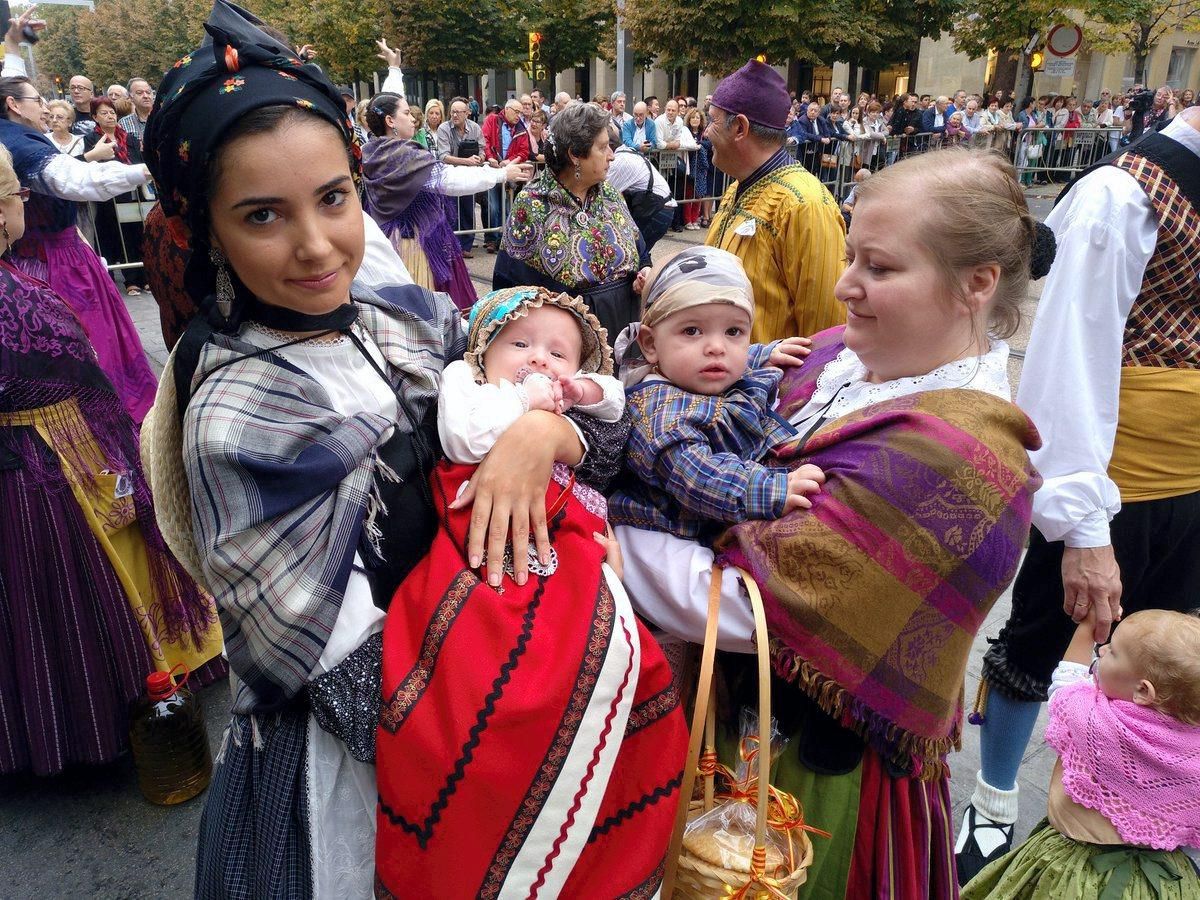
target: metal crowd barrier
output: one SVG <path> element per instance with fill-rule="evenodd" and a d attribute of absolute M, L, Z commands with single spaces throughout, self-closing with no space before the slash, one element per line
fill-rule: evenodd
<path fill-rule="evenodd" d="M 89 243 L 98 255 L 102 257 L 108 270 L 113 271 L 143 267 L 141 245 L 131 245 L 127 239 L 125 225 L 143 222 L 157 200 L 152 184 L 147 183 L 132 193 L 134 200 L 111 200 L 86 204 L 91 208 L 90 229 L 82 228 Z M 116 232 L 120 245 L 120 252 L 115 259 L 113 253 L 106 254 L 101 246 L 95 224 L 97 214 L 110 208 L 118 225 Z"/>
<path fill-rule="evenodd" d="M 849 193 L 856 172 L 863 167 L 874 172 L 909 156 L 955 146 L 1001 153 L 1013 163 L 1021 182 L 1028 185 L 1038 181 L 1066 181 L 1119 147 L 1122 128 L 1083 127 L 1075 129 L 1034 128 L 1030 129 L 999 128 L 955 139 L 931 133 L 858 139 L 836 139 L 828 143 L 789 143 L 786 149 L 841 201 Z M 679 206 L 701 205 L 700 217 L 711 214 L 720 201 L 731 179 L 709 162 L 705 196 L 694 196 L 695 168 L 699 163 L 699 151 L 651 151 L 647 156 L 657 165 Z M 456 235 L 479 235 L 486 241 L 498 240 L 519 186 L 504 185 L 501 190 L 501 226 L 488 227 L 486 220 L 479 229 L 472 220 L 469 227 L 455 228 Z M 677 167 L 675 160 L 687 156 L 687 168 Z M 460 209 L 465 211 L 467 198 L 462 198 Z"/>
<path fill-rule="evenodd" d="M 787 150 L 839 200 L 846 198 L 858 169 L 876 171 L 909 156 L 955 146 L 1000 152 L 1012 161 L 1023 185 L 1039 181 L 1066 181 L 1114 150 L 1119 144 L 1122 128 L 1085 127 L 1074 129 L 1033 128 L 1029 129 L 998 129 L 955 140 L 938 133 L 834 140 L 829 143 L 788 143 Z M 647 155 L 659 169 L 680 208 L 699 205 L 701 211 L 684 219 L 709 218 L 732 180 L 709 162 L 704 196 L 695 196 L 696 171 L 700 158 L 699 151 L 653 151 Z M 505 184 L 481 194 L 453 199 L 460 213 L 453 232 L 459 236 L 479 236 L 486 242 L 498 243 L 520 185 Z M 141 187 L 132 201 L 111 201 L 118 224 L 142 222 L 157 199 L 150 184 Z M 121 246 L 119 259 L 104 257 L 109 271 L 142 267 L 141 246 L 129 246 L 124 228 L 118 228 Z M 485 197 L 487 205 L 495 202 L 498 194 L 500 204 L 499 225 L 491 225 L 478 198 Z M 103 255 L 94 233 L 89 236 L 96 252 Z M 481 228 L 474 225 L 477 205 L 481 218 Z M 469 227 L 462 227 L 470 209 Z M 676 163 L 681 157 L 687 161 L 683 168 Z"/>

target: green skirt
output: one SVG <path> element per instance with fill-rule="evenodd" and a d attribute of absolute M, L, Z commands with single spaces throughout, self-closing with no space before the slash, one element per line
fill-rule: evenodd
<path fill-rule="evenodd" d="M 1194 900 L 1200 896 L 1200 879 L 1187 856 L 1181 851 L 1157 851 L 1125 845 L 1096 845 L 1073 840 L 1059 833 L 1044 819 L 1023 844 L 981 871 L 963 890 L 960 900 L 1112 900 Z"/>

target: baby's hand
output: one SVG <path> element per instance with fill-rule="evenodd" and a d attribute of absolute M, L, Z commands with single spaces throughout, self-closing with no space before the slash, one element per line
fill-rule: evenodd
<path fill-rule="evenodd" d="M 822 470 L 815 465 L 805 464 L 790 472 L 787 479 L 787 496 L 784 509 L 784 515 L 798 509 L 807 509 L 812 507 L 812 501 L 805 495 L 819 493 L 826 479 Z"/>
<path fill-rule="evenodd" d="M 599 402 L 603 396 L 602 388 L 591 379 L 580 377 L 559 378 L 562 392 L 564 412 L 574 406 L 583 405 L 592 405 Z"/>
<path fill-rule="evenodd" d="M 563 397 L 562 386 L 557 382 L 544 375 L 534 373 L 525 376 L 521 383 L 525 391 L 529 410 L 543 410 L 558 413 L 563 412 Z"/>
<path fill-rule="evenodd" d="M 620 545 L 612 530 L 611 524 L 607 524 L 605 533 L 593 532 L 594 540 L 606 549 L 606 561 L 616 574 L 619 580 L 623 578 L 623 558 Z"/>
<path fill-rule="evenodd" d="M 810 352 L 811 340 L 805 337 L 790 337 L 781 341 L 772 352 L 768 360 L 768 365 L 783 368 L 799 366 Z"/>

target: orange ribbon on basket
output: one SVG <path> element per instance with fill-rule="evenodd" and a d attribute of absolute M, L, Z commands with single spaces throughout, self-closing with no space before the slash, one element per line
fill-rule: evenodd
<path fill-rule="evenodd" d="M 832 836 L 829 832 L 806 824 L 801 805 L 794 795 L 784 792 L 769 784 L 767 822 L 768 827 L 783 834 L 787 841 L 786 859 L 771 876 L 766 874 L 766 848 L 755 846 L 751 861 L 751 880 L 732 897 L 745 897 L 748 890 L 756 884 L 767 892 L 768 897 L 786 900 L 786 895 L 778 889 L 779 882 L 793 871 L 796 865 L 796 849 L 792 832 L 797 829 L 828 838 Z M 707 776 L 720 775 L 729 785 L 729 790 L 716 793 L 715 799 L 755 803 L 757 799 L 758 783 L 757 768 L 754 763 L 759 751 L 759 741 L 752 736 L 741 739 L 739 754 L 746 766 L 747 776 L 740 781 L 729 768 L 718 761 L 714 750 L 708 749 L 701 755 L 698 765 L 700 773 Z"/>
<path fill-rule="evenodd" d="M 789 900 L 789 896 L 780 887 L 780 879 L 765 875 L 766 857 L 766 848 L 761 846 L 756 846 L 752 854 L 751 863 L 750 880 L 732 895 L 732 900 L 740 900 L 749 896 L 751 889 L 755 890 L 754 897 L 758 900 L 764 890 L 769 900 Z"/>

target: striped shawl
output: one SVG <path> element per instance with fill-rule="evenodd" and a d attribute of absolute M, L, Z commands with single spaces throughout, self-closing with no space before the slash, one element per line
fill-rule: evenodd
<path fill-rule="evenodd" d="M 811 507 L 774 521 L 753 521 L 734 527 L 721 539 L 724 560 L 747 569 L 761 586 L 767 612 L 774 669 L 887 758 L 913 776 L 932 779 L 945 775 L 944 755 L 959 743 L 963 685 L 970 647 L 990 608 L 1014 576 L 1029 531 L 1031 496 L 1041 483 L 1026 454 L 1041 443 L 1031 422 L 1015 405 L 976 390 L 933 390 L 878 403 L 823 425 L 802 449 L 793 441 L 774 450 L 779 462 L 791 467 L 810 462 L 824 469 L 828 482 Z M 815 336 L 813 351 L 805 365 L 785 375 L 778 412 L 787 417 L 802 408 L 814 392 L 820 371 L 843 349 L 840 327 Z"/>
<path fill-rule="evenodd" d="M 217 335 L 203 348 L 183 426 L 185 468 L 191 492 L 193 527 L 206 581 L 218 604 L 230 664 L 241 682 L 233 710 L 236 714 L 282 708 L 295 698 L 310 678 L 336 621 L 360 537 L 375 464 L 375 449 L 390 426 L 410 430 L 405 415 L 396 424 L 377 414 L 340 415 L 319 383 L 278 355 L 265 352 L 237 338 Z M 456 313 L 446 297 L 410 286 L 389 290 L 387 298 L 355 289 L 361 322 L 388 361 L 400 401 L 417 422 L 435 400 L 440 373 L 447 360 L 463 351 Z"/>

